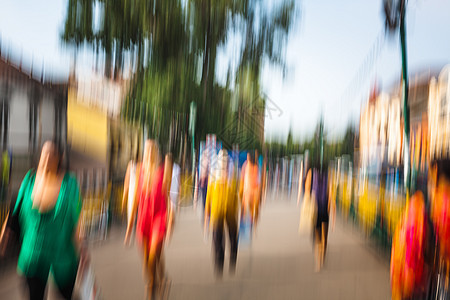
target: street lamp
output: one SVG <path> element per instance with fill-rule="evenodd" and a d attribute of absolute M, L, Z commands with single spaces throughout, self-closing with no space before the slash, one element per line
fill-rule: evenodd
<path fill-rule="evenodd" d="M 409 119 L 408 96 L 408 79 L 407 66 L 406 43 L 405 15 L 406 13 L 406 0 L 383 0 L 386 25 L 387 30 L 390 32 L 396 32 L 399 27 L 400 31 L 401 52 L 402 58 L 402 91 L 403 105 L 404 127 L 404 179 L 407 192 L 407 197 L 409 197 L 410 183 L 410 155 L 409 148 L 410 132 Z"/>

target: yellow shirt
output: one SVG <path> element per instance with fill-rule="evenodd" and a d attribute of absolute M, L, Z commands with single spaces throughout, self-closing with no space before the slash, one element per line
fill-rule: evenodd
<path fill-rule="evenodd" d="M 224 218 L 226 214 L 233 214 L 237 215 L 238 211 L 238 204 L 237 185 L 236 180 L 230 180 L 232 181 L 218 179 L 208 187 L 205 209 L 206 215 L 209 215 L 210 219 L 210 225 L 214 225 L 220 220 Z"/>

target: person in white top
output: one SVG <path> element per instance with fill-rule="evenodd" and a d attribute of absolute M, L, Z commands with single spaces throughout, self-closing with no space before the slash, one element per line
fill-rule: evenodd
<path fill-rule="evenodd" d="M 124 183 L 124 187 L 122 201 L 122 213 L 126 208 L 127 218 L 127 222 L 128 228 L 132 219 L 132 215 L 134 203 L 135 203 L 138 177 L 139 172 L 138 161 L 138 153 L 133 161 L 132 159 L 128 165 L 125 177 Z"/>
<path fill-rule="evenodd" d="M 181 170 L 179 165 L 176 163 L 173 164 L 172 173 L 172 179 L 170 189 L 170 199 L 172 206 L 175 211 L 177 211 L 179 206 L 178 204 L 178 200 L 180 192 L 180 174 Z"/>

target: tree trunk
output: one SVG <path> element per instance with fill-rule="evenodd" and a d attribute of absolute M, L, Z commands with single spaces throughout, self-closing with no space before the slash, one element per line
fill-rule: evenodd
<path fill-rule="evenodd" d="M 211 32 L 210 34 L 211 28 L 211 6 L 210 1 L 208 1 L 207 14 L 208 14 L 207 19 L 207 25 L 206 40 L 205 53 L 203 61 L 203 63 L 202 78 L 201 83 L 203 87 L 203 103 L 205 106 L 206 102 L 207 94 L 208 78 L 210 74 L 208 74 L 209 68 L 208 69 L 209 63 L 210 50 L 211 44 L 210 46 Z"/>
<path fill-rule="evenodd" d="M 111 51 L 109 50 L 106 51 L 105 64 L 105 77 L 107 78 L 111 78 L 112 59 Z"/>
<path fill-rule="evenodd" d="M 122 50 L 123 48 L 116 45 L 115 52 L 115 56 L 114 75 L 114 80 L 117 80 L 119 77 L 119 75 L 122 70 L 122 57 L 123 59 Z"/>

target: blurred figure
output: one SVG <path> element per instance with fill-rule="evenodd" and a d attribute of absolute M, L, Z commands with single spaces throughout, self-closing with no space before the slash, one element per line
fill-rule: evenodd
<path fill-rule="evenodd" d="M 137 240 L 142 251 L 144 266 L 144 274 L 147 286 L 148 299 L 154 298 L 157 286 L 162 294 L 169 283 L 164 273 L 164 265 L 162 259 L 163 244 L 168 230 L 168 217 L 170 214 L 170 206 L 168 203 L 168 187 L 170 186 L 171 170 L 171 166 L 165 167 L 160 157 L 158 148 L 155 142 L 151 140 L 146 140 L 143 158 L 138 178 L 137 194 L 137 198 L 133 207 L 132 218 L 127 229 L 125 243 L 129 243 L 130 237 L 134 224 L 134 219 L 137 212 L 137 223 L 136 232 Z"/>
<path fill-rule="evenodd" d="M 6 200 L 8 196 L 9 188 L 10 176 L 11 178 L 12 155 L 10 151 L 5 150 L 2 154 L 1 164 L 0 185 L 0 202 Z"/>
<path fill-rule="evenodd" d="M 303 190 L 303 162 L 302 160 L 299 173 L 298 186 L 297 201 L 297 205 L 299 205 Z"/>
<path fill-rule="evenodd" d="M 51 273 L 62 297 L 66 299 L 71 299 L 81 255 L 82 261 L 80 266 L 83 270 L 86 257 L 77 233 L 78 223 L 81 207 L 79 188 L 75 176 L 68 173 L 62 168 L 62 153 L 54 143 L 46 142 L 43 147 L 37 171 L 30 170 L 22 182 L 14 208 L 8 219 L 0 238 L 1 243 L 5 243 L 12 232 L 19 230 L 22 241 L 18 263 L 18 272 L 25 277 L 30 299 L 44 299 L 47 282 L 50 273 Z"/>
<path fill-rule="evenodd" d="M 240 194 L 242 201 L 241 213 L 241 217 L 245 218 L 249 213 L 250 215 L 253 228 L 258 220 L 259 208 L 259 196 L 260 192 L 258 180 L 258 166 L 256 162 L 253 154 L 249 152 L 247 155 L 247 159 L 242 168 L 242 172 L 240 186 Z"/>
<path fill-rule="evenodd" d="M 316 200 L 316 206 L 317 212 L 314 237 L 315 243 L 316 271 L 320 271 L 323 265 L 325 259 L 327 246 L 328 230 L 329 218 L 330 204 L 329 197 L 327 172 L 324 170 L 328 170 L 324 164 L 322 170 L 314 170 L 313 181 L 313 189 L 315 194 Z"/>
<path fill-rule="evenodd" d="M 219 277 L 223 275 L 225 245 L 225 238 L 224 233 L 226 224 L 228 229 L 230 244 L 230 272 L 234 274 L 236 266 L 238 246 L 238 206 L 237 183 L 233 174 L 229 179 L 227 175 L 228 171 L 228 156 L 226 150 L 221 150 L 219 154 L 219 170 L 217 178 L 209 187 L 206 201 L 205 212 L 205 231 L 207 228 L 207 221 L 209 218 L 209 227 L 213 232 L 213 241 L 215 268 L 216 273 Z"/>
<path fill-rule="evenodd" d="M 255 150 L 255 163 L 257 167 L 258 177 L 258 192 L 257 197 L 258 197 L 256 205 L 257 206 L 256 211 L 256 219 L 258 219 L 259 215 L 259 210 L 263 201 L 264 188 L 265 176 L 265 166 L 264 157 L 261 155 L 259 155 L 258 150 Z"/>
<path fill-rule="evenodd" d="M 424 257 L 426 238 L 426 211 L 424 198 L 422 192 L 417 192 L 412 197 L 405 210 L 405 212 L 398 226 L 393 239 L 393 245 L 391 255 L 391 275 L 392 299 L 421 299 L 426 298 L 425 262 Z"/>
<path fill-rule="evenodd" d="M 172 205 L 172 209 L 177 212 L 179 208 L 179 203 L 178 203 L 180 192 L 180 187 L 181 189 L 180 182 L 181 170 L 179 165 L 177 163 L 173 163 L 172 172 L 172 178 L 170 188 L 170 201 Z"/>
<path fill-rule="evenodd" d="M 136 197 L 137 185 L 137 179 L 139 172 L 140 168 L 139 157 L 139 151 L 137 151 L 134 159 L 129 162 L 126 173 L 124 183 L 124 187 L 122 201 L 122 214 L 126 208 L 127 218 L 127 228 L 131 227 L 130 223 L 132 219 L 133 208 L 135 201 Z"/>
<path fill-rule="evenodd" d="M 436 293 L 436 298 L 449 297 L 450 263 L 450 159 L 439 160 L 433 161 L 429 169 L 428 180 L 428 190 L 430 202 L 430 215 L 433 225 L 436 238 L 435 245 L 436 245 L 434 262 L 436 263 L 433 267 L 434 271 L 434 293 Z"/>
<path fill-rule="evenodd" d="M 265 156 L 263 160 L 263 164 L 261 172 L 262 172 L 261 193 L 261 204 L 264 204 L 266 199 L 267 191 L 267 182 L 268 178 L 269 166 L 267 162 L 267 157 Z"/>
<path fill-rule="evenodd" d="M 208 173 L 209 168 L 209 164 L 208 151 L 204 150 L 202 154 L 200 161 L 200 168 L 199 185 L 200 195 L 201 193 L 202 205 L 205 209 L 207 191 L 208 183 L 209 171 Z"/>
<path fill-rule="evenodd" d="M 312 236 L 315 234 L 316 222 L 315 224 L 316 212 L 316 203 L 315 194 L 311 192 L 312 176 L 312 170 L 310 169 L 307 173 L 305 181 L 305 187 L 302 206 L 301 211 L 299 227 L 299 232 L 309 234 Z"/>

